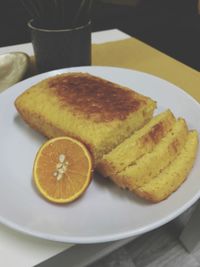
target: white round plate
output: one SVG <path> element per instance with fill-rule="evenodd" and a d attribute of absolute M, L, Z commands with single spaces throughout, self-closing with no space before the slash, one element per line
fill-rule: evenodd
<path fill-rule="evenodd" d="M 37 150 L 46 139 L 27 126 L 18 114 L 14 106 L 14 102 L 17 96 L 32 85 L 45 78 L 65 72 L 87 72 L 95 75 L 129 87 L 157 101 L 158 105 L 156 113 L 170 108 L 176 117 L 180 116 L 185 118 L 190 129 L 197 129 L 200 133 L 200 105 L 190 96 L 173 84 L 151 75 L 126 69 L 107 67 L 79 67 L 53 71 L 35 76 L 17 84 L 0 95 L 0 117 L 1 133 L 0 144 L 1 148 L 0 159 L 1 166 L 0 173 L 1 184 L 0 189 L 0 222 L 17 230 L 31 235 L 51 240 L 74 243 L 93 243 L 117 240 L 141 234 L 156 228 L 175 218 L 191 206 L 200 196 L 200 155 L 199 150 L 195 164 L 188 178 L 180 188 L 167 199 L 157 204 L 152 204 L 137 197 L 132 193 L 122 190 L 108 180 L 96 175 L 85 194 L 79 200 L 67 205 L 58 205 L 47 202 L 38 194 L 32 181 L 32 167 Z"/>

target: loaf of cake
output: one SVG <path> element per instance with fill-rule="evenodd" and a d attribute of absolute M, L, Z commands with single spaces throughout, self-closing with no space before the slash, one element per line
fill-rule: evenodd
<path fill-rule="evenodd" d="M 130 89 L 95 76 L 85 73 L 67 73 L 45 79 L 28 89 L 17 98 L 15 102 L 15 106 L 23 119 L 27 123 L 33 128 L 49 138 L 67 135 L 76 138 L 86 144 L 93 156 L 95 164 L 102 158 L 102 156 L 110 151 L 136 130 L 140 128 L 151 119 L 157 103 L 150 98 L 140 94 Z"/>

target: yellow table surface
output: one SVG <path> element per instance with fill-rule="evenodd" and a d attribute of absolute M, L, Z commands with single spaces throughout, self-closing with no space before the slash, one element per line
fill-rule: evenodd
<path fill-rule="evenodd" d="M 140 41 L 135 38 L 129 38 L 124 40 L 95 45 L 92 46 L 92 65 L 109 66 L 121 67 L 126 68 L 137 70 L 155 75 L 174 84 L 183 89 L 200 102 L 200 73 L 193 69 L 159 51 L 144 43 Z"/>

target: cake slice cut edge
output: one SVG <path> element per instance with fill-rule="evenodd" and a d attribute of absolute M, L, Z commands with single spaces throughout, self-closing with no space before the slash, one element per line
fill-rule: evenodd
<path fill-rule="evenodd" d="M 176 191 L 186 179 L 192 168 L 194 164 L 197 152 L 198 146 L 198 134 L 195 130 L 189 132 L 186 142 L 183 148 L 180 153 L 172 163 L 166 168 L 157 176 L 143 186 L 136 189 L 134 191 L 137 195 L 152 202 L 159 202 L 169 197 L 172 193 Z"/>
<path fill-rule="evenodd" d="M 150 121 L 137 131 L 134 133 L 115 148 L 107 154 L 106 153 L 98 163 L 97 168 L 98 172 L 102 174 L 104 177 L 108 177 L 112 175 L 116 174 L 120 172 L 135 162 L 135 161 L 146 153 L 151 152 L 154 148 L 162 139 L 172 128 L 176 120 L 172 112 L 168 109 L 152 118 Z"/>
<path fill-rule="evenodd" d="M 132 191 L 142 186 L 148 182 L 154 177 L 156 176 L 173 161 L 180 152 L 186 141 L 188 133 L 187 125 L 184 119 L 179 118 L 174 125 L 172 129 L 161 141 L 152 151 L 144 155 L 137 160 L 130 166 L 121 172 L 111 175 L 110 178 L 118 185 L 123 188 L 126 188 Z"/>

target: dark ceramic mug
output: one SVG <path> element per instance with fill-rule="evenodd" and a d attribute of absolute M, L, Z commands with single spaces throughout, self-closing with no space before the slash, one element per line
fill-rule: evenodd
<path fill-rule="evenodd" d="M 43 29 L 37 26 L 36 21 L 32 20 L 28 22 L 28 26 L 31 31 L 31 38 L 33 46 L 36 62 L 38 72 L 43 72 L 56 69 L 67 67 L 82 66 L 87 65 L 91 65 L 91 24 L 90 20 L 86 25 L 70 29 L 54 30 Z"/>

